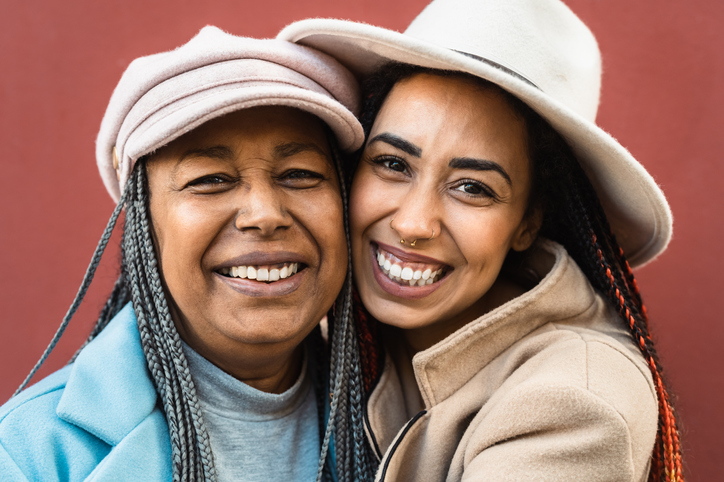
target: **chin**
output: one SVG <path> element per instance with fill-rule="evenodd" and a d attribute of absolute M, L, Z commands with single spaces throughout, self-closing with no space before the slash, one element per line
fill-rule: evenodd
<path fill-rule="evenodd" d="M 222 331 L 226 332 L 228 337 L 245 344 L 283 344 L 295 341 L 299 343 L 309 334 L 322 318 L 321 316 L 313 322 L 311 318 L 291 320 L 291 316 L 287 314 L 275 314 L 277 315 L 266 316 L 251 320 L 240 321 L 235 326 L 227 327 Z M 279 320 L 289 319 L 290 323 L 279 324 Z"/>
<path fill-rule="evenodd" d="M 365 303 L 364 297 L 361 297 L 366 308 L 373 317 L 378 321 L 384 324 L 406 330 L 416 329 L 425 327 L 434 324 L 437 318 L 431 315 L 430 309 L 417 309 L 406 306 L 390 301 L 377 299 L 372 303 Z"/>

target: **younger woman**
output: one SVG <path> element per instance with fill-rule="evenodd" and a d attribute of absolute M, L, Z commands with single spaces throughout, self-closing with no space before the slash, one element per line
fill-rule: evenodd
<path fill-rule="evenodd" d="M 640 265 L 664 251 L 671 234 L 671 216 L 664 196 L 639 162 L 594 123 L 600 84 L 600 55 L 593 35 L 565 5 L 556 0 L 436 0 L 423 11 L 404 34 L 342 21 L 312 20 L 288 26 L 279 36 L 326 51 L 368 79 L 362 118 L 368 137 L 352 183 L 350 207 L 355 280 L 362 303 L 360 329 L 369 393 L 367 408 L 369 436 L 379 455 L 378 481 L 603 480 L 620 481 L 681 480 L 681 465 L 675 421 L 648 328 L 646 313 L 628 261 Z M 377 339 L 383 338 L 386 358 L 381 358 Z"/>

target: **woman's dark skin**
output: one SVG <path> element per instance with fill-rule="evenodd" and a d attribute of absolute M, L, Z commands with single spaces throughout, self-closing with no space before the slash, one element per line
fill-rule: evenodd
<path fill-rule="evenodd" d="M 280 393 L 289 388 L 299 375 L 302 341 L 324 316 L 338 294 L 346 274 L 347 256 L 339 183 L 322 122 L 308 113 L 285 107 L 259 107 L 239 111 L 211 121 L 167 145 L 148 160 L 151 216 L 158 255 L 173 318 L 182 339 L 208 360 L 236 378 L 261 391 Z M 298 273 L 274 282 L 228 277 L 228 268 L 248 265 L 269 270 L 297 264 Z"/>

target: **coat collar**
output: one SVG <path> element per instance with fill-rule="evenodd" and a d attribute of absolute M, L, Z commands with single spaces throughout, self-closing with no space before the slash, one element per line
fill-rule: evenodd
<path fill-rule="evenodd" d="M 129 302 L 101 332 L 96 338 L 83 349 L 72 366 L 66 386 L 57 408 L 57 414 L 60 418 L 85 430 L 112 446 L 116 446 L 141 422 L 150 415 L 156 406 L 157 394 L 148 371 L 132 306 Z"/>
<path fill-rule="evenodd" d="M 531 290 L 473 321 L 431 347 L 416 354 L 412 359 L 414 376 L 426 409 L 433 407 L 452 395 L 495 358 L 515 342 L 546 323 L 575 316 L 585 311 L 595 302 L 596 294 L 587 279 L 562 246 L 551 241 L 541 240 L 531 258 L 530 266 L 542 280 Z M 378 385 L 399 384 L 404 374 L 390 369 L 394 365 L 388 361 L 385 371 Z M 370 398 L 369 408 L 371 412 L 384 395 L 381 389 L 375 389 Z"/>

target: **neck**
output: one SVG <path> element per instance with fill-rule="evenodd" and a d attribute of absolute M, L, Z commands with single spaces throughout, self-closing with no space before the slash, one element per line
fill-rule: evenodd
<path fill-rule="evenodd" d="M 408 330 L 404 332 L 406 344 L 411 355 L 427 349 L 446 338 L 467 324 L 526 292 L 524 288 L 515 282 L 500 275 L 489 290 L 479 299 L 461 312 L 446 320 L 441 320 L 423 327 Z"/>
<path fill-rule="evenodd" d="M 294 338 L 274 343 L 246 343 L 227 336 L 218 330 L 208 329 L 198 329 L 187 322 L 179 321 L 184 319 L 174 303 L 173 304 L 169 306 L 179 336 L 195 351 L 217 367 L 233 377 L 258 390 L 269 393 L 280 394 L 292 387 L 300 375 L 303 361 L 303 344 L 308 332 L 300 332 Z"/>
<path fill-rule="evenodd" d="M 281 349 L 264 345 L 251 345 L 227 347 L 215 346 L 211 348 L 206 344 L 198 340 L 183 340 L 198 353 L 219 368 L 235 378 L 256 389 L 264 392 L 277 394 L 282 393 L 291 388 L 299 377 L 303 361 L 303 348 L 300 343 L 289 349 Z"/>

